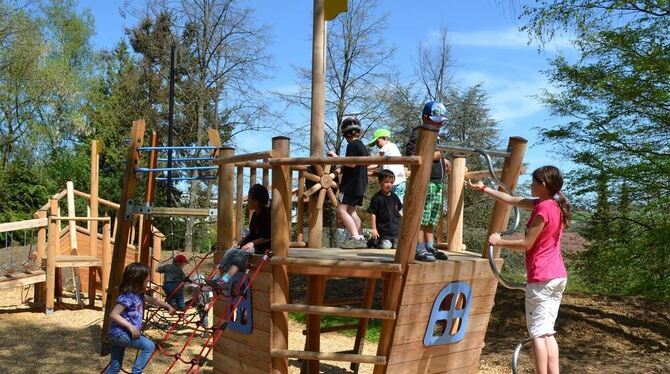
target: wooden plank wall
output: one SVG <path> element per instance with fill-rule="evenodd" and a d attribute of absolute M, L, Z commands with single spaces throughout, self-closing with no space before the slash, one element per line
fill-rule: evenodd
<path fill-rule="evenodd" d="M 397 323 L 387 369 L 387 373 L 477 373 L 487 327 L 497 287 L 497 283 L 491 274 L 487 260 L 477 257 L 467 259 L 461 258 L 455 261 L 409 264 L 408 276 L 399 310 Z M 465 338 L 458 343 L 427 347 L 422 344 L 430 314 L 437 295 L 445 286 L 454 281 L 467 281 L 470 285 L 472 292 L 470 313 Z"/>
<path fill-rule="evenodd" d="M 243 334 L 230 330 L 226 330 L 217 342 L 213 353 L 214 373 L 239 374 L 237 373 L 253 374 L 268 373 L 272 371 L 270 354 L 271 346 L 271 331 L 270 294 L 272 287 L 272 275 L 270 263 L 266 263 L 258 275 L 252 286 L 253 329 L 251 334 Z M 227 305 L 221 298 L 215 305 L 213 322 L 217 321 Z M 253 256 L 252 261 L 257 267 L 261 260 L 261 256 Z M 248 272 L 252 275 L 254 270 Z"/>
<path fill-rule="evenodd" d="M 96 243 L 97 243 L 95 253 L 91 253 L 90 248 L 90 241 L 88 233 L 77 230 L 78 254 L 85 256 L 96 256 L 102 259 L 102 235 L 99 233 Z M 59 255 L 70 255 L 70 247 L 69 228 L 61 231 Z M 81 273 L 80 278 L 82 292 L 87 292 L 89 284 L 88 282 L 89 272 L 84 270 L 79 273 Z M 135 249 L 128 247 L 126 254 L 126 265 L 136 261 L 137 254 Z M 96 279 L 96 290 L 102 290 L 101 279 Z M 98 275 L 99 278 L 102 275 Z"/>

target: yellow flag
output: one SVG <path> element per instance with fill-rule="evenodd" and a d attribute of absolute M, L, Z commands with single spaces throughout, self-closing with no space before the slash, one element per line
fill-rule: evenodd
<path fill-rule="evenodd" d="M 334 19 L 339 14 L 348 10 L 348 0 L 325 0 L 324 7 L 324 16 L 325 20 L 329 21 Z"/>

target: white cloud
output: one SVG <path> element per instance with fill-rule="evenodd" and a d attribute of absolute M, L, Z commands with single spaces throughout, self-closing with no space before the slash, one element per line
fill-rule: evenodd
<path fill-rule="evenodd" d="M 548 83 L 545 77 L 538 74 L 534 74 L 521 76 L 517 79 L 510 78 L 479 71 L 467 71 L 457 75 L 457 79 L 462 81 L 465 87 L 470 87 L 481 83 L 489 98 L 488 102 L 491 110 L 491 117 L 500 122 L 501 126 L 506 127 L 511 126 L 512 121 L 530 116 L 546 110 L 543 105 L 534 95 L 538 95 L 542 89 L 548 88 Z"/>
<path fill-rule="evenodd" d="M 449 31 L 447 37 L 450 43 L 455 46 L 486 48 L 511 49 L 536 49 L 536 46 L 528 43 L 528 35 L 514 28 L 508 28 L 500 30 L 457 31 Z M 545 50 L 554 51 L 569 50 L 574 48 L 569 37 L 563 36 L 555 36 L 557 37 L 545 46 Z M 438 32 L 431 32 L 431 39 L 437 40 L 438 36 Z"/>

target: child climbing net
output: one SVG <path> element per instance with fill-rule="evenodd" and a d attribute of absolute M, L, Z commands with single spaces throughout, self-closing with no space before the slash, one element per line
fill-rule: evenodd
<path fill-rule="evenodd" d="M 269 259 L 269 250 L 267 250 L 258 266 L 254 270 L 251 266 L 244 273 L 241 279 L 229 297 L 220 292 L 215 292 L 212 299 L 199 297 L 203 292 L 208 292 L 211 288 L 208 284 L 213 284 L 213 278 L 217 270 L 212 270 L 204 280 L 193 284 L 198 288 L 191 299 L 185 306 L 184 310 L 177 314 L 177 320 L 171 323 L 164 335 L 156 343 L 156 347 L 144 366 L 145 368 L 157 354 L 173 359 L 164 372 L 168 373 L 180 362 L 187 365 L 186 373 L 199 373 L 200 368 L 204 365 L 213 348 L 234 317 L 241 303 L 246 297 L 260 271 Z M 206 318 L 203 322 L 203 315 L 206 316 L 221 295 L 229 301 L 229 306 L 213 324 L 210 329 L 207 325 Z M 179 350 L 169 353 L 164 346 L 172 335 L 192 325 L 196 326 L 192 330 Z M 160 324 L 155 320 L 161 319 L 167 322 L 167 318 L 159 314 L 159 308 L 146 312 L 143 323 L 143 327 Z M 184 353 L 197 336 L 207 337 L 198 353 L 189 359 L 185 357 Z M 196 264 L 186 277 L 191 278 L 194 273 L 198 273 L 195 279 L 200 279 L 199 269 L 204 261 L 213 257 L 214 252 L 210 251 L 207 255 L 197 258 Z M 185 286 L 183 280 L 169 295 L 164 295 L 168 299 Z M 199 302 L 199 312 L 189 315 L 185 312 Z M 149 290 L 153 292 L 160 290 L 159 284 L 151 283 Z M 108 364 L 100 373 L 104 373 L 110 365 Z M 200 321 L 195 321 L 196 316 L 200 316 Z M 131 373 L 121 368 L 122 373 Z"/>

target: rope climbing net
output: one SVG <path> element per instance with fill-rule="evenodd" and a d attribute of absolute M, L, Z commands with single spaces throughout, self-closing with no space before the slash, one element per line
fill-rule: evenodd
<path fill-rule="evenodd" d="M 227 296 L 219 292 L 213 292 L 213 297 L 201 297 L 205 293 L 211 292 L 205 286 L 215 275 L 216 269 L 212 270 L 206 277 L 200 275 L 200 267 L 207 260 L 213 258 L 214 253 L 210 252 L 204 256 L 192 258 L 197 261 L 194 267 L 186 277 L 190 279 L 196 274 L 195 281 L 191 284 L 198 289 L 194 296 L 185 305 L 184 310 L 176 312 L 176 319 L 167 317 L 166 313 L 157 308 L 147 308 L 143 324 L 143 329 L 153 326 L 164 332 L 163 336 L 159 339 L 154 340 L 156 348 L 145 366 L 145 369 L 157 355 L 170 358 L 169 364 L 164 373 L 170 373 L 179 362 L 187 365 L 185 372 L 194 374 L 198 373 L 231 321 L 235 318 L 237 310 L 242 302 L 247 296 L 256 278 L 269 259 L 269 250 L 265 252 L 258 266 L 250 265 L 238 283 L 232 285 L 233 291 Z M 203 317 L 207 315 L 221 297 L 225 298 L 228 306 L 210 327 Z M 185 335 L 186 341 L 176 350 L 168 351 L 168 340 L 177 333 L 185 330 L 190 331 Z M 197 353 L 188 358 L 185 352 L 198 336 L 205 339 Z M 166 298 L 166 300 L 175 296 L 186 285 L 183 280 Z M 157 292 L 166 297 L 159 284 L 151 283 L 148 292 Z M 187 313 L 193 308 L 198 309 L 196 313 Z M 100 372 L 104 373 L 109 364 Z M 122 368 L 122 373 L 130 373 Z"/>

